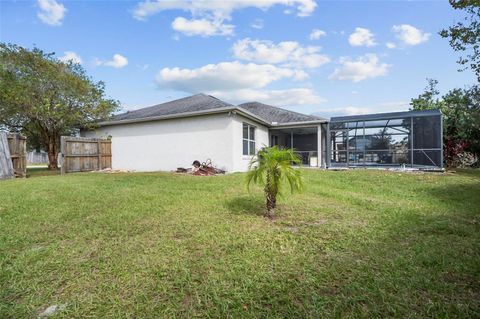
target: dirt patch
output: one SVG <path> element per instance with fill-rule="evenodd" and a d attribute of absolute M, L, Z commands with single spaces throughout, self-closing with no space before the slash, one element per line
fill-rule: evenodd
<path fill-rule="evenodd" d="M 61 311 L 65 310 L 67 305 L 65 304 L 61 304 L 59 305 L 52 305 L 47 308 L 42 312 L 38 315 L 38 318 L 44 318 L 52 316 L 58 312 Z"/>

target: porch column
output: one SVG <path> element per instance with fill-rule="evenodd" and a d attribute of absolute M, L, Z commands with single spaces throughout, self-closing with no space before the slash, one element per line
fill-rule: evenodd
<path fill-rule="evenodd" d="M 318 161 L 317 165 L 318 167 L 322 167 L 323 157 L 322 138 L 322 132 L 321 125 L 318 125 L 317 128 L 317 155 Z"/>

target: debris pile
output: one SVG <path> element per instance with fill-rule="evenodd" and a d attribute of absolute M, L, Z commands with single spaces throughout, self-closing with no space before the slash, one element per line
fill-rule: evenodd
<path fill-rule="evenodd" d="M 130 173 L 134 172 L 133 170 L 117 169 L 113 170 L 115 169 L 109 168 L 105 168 L 105 169 L 94 171 L 92 172 L 101 173 L 107 173 L 111 174 L 122 173 Z"/>
<path fill-rule="evenodd" d="M 191 168 L 185 168 L 181 167 L 177 168 L 176 173 L 181 173 L 194 175 L 199 176 L 209 176 L 221 174 L 225 174 L 225 171 L 217 168 L 213 166 L 211 159 L 207 159 L 205 162 L 201 163 L 197 160 L 194 161 Z"/>

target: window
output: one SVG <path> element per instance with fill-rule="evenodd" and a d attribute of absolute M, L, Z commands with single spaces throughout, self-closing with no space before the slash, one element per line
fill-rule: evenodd
<path fill-rule="evenodd" d="M 255 155 L 255 127 L 249 124 L 245 123 L 243 123 L 243 155 Z"/>

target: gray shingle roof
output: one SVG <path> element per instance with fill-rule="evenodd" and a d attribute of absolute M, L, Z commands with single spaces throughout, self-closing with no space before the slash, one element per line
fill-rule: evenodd
<path fill-rule="evenodd" d="M 129 120 L 142 119 L 152 117 L 164 116 L 171 115 L 194 112 L 211 110 L 213 109 L 229 107 L 233 107 L 233 105 L 220 100 L 212 96 L 201 94 L 198 94 L 191 96 L 160 104 L 116 115 L 111 119 L 112 121 Z"/>
<path fill-rule="evenodd" d="M 132 122 L 151 119 L 154 120 L 165 116 L 166 117 L 187 116 L 192 113 L 206 111 L 212 111 L 222 109 L 226 111 L 236 109 L 249 113 L 258 119 L 271 124 L 282 124 L 299 122 L 322 121 L 326 119 L 320 117 L 303 114 L 264 104 L 257 102 L 252 102 L 241 104 L 236 106 L 220 100 L 212 96 L 203 94 L 198 94 L 191 96 L 160 104 L 116 115 L 109 121 L 101 123 L 105 125 L 114 124 L 118 121 L 127 122 Z"/>
<path fill-rule="evenodd" d="M 265 104 L 257 102 L 249 102 L 238 105 L 241 109 L 246 110 L 255 115 L 271 123 L 276 122 L 280 124 L 299 122 L 317 121 L 326 120 L 326 119 L 319 117 L 311 115 L 307 115 L 272 106 Z"/>

